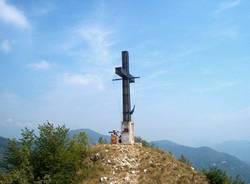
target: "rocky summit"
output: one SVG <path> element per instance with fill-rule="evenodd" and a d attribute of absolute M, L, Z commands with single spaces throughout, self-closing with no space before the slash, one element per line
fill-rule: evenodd
<path fill-rule="evenodd" d="M 94 165 L 98 165 L 95 176 L 88 179 L 81 183 L 93 184 L 91 183 L 110 184 L 208 184 L 206 177 L 197 171 L 191 166 L 175 159 L 174 156 L 169 153 L 164 152 L 158 149 L 150 147 L 144 147 L 139 144 L 131 145 L 118 145 L 101 144 L 92 146 L 92 150 L 89 156 L 89 163 Z"/>

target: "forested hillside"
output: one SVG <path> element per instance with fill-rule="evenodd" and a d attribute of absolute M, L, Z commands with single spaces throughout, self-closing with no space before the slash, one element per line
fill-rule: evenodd
<path fill-rule="evenodd" d="M 216 167 L 228 172 L 226 173 L 232 176 L 235 177 L 239 175 L 246 181 L 250 183 L 250 165 L 242 161 L 235 157 L 228 154 L 216 151 L 208 147 L 199 147 L 197 148 L 180 145 L 170 141 L 164 140 L 162 141 L 156 141 L 152 142 L 155 146 L 172 153 L 177 157 L 175 158 L 180 158 L 182 154 L 183 155 L 193 164 L 195 168 L 202 170 L 203 169 L 208 169 L 212 167 Z"/>

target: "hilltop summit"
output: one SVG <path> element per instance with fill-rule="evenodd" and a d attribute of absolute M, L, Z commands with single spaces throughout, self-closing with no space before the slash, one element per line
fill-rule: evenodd
<path fill-rule="evenodd" d="M 177 160 L 170 154 L 154 148 L 148 147 L 143 147 L 139 144 L 133 145 L 119 145 L 100 144 L 92 146 L 92 153 L 89 157 L 89 161 L 96 165 L 100 164 L 97 172 L 99 177 L 92 177 L 82 183 L 93 184 L 91 183 L 114 184 L 141 184 L 139 183 L 148 184 L 195 184 L 206 184 L 208 183 L 205 176 L 198 172 L 194 170 L 191 166 Z"/>

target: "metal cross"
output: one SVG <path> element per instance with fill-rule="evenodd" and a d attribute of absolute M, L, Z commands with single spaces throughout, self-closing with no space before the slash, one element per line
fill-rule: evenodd
<path fill-rule="evenodd" d="M 123 105 L 123 122 L 130 122 L 131 120 L 131 115 L 134 111 L 134 109 L 135 105 L 131 111 L 130 93 L 130 83 L 134 83 L 136 78 L 140 78 L 139 77 L 135 77 L 130 74 L 129 71 L 129 55 L 128 51 L 122 51 L 122 67 L 116 67 L 115 69 L 115 73 L 122 78 L 117 79 L 113 79 L 113 81 L 120 80 L 122 80 L 122 87 Z"/>

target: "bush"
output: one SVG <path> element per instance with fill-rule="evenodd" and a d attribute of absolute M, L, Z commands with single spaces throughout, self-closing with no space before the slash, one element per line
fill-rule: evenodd
<path fill-rule="evenodd" d="M 192 164 L 182 153 L 179 159 L 178 158 L 179 161 L 184 163 L 190 166 L 192 166 Z"/>
<path fill-rule="evenodd" d="M 140 143 L 143 145 L 141 146 L 148 147 L 153 147 L 153 145 L 147 141 L 140 137 L 135 137 L 135 141 L 136 143 Z"/>
<path fill-rule="evenodd" d="M 98 144 L 107 144 L 106 138 L 105 140 L 103 137 L 99 137 L 98 142 Z"/>
<path fill-rule="evenodd" d="M 217 168 L 211 168 L 207 171 L 204 171 L 204 173 L 209 181 L 210 184 L 245 184 L 245 182 L 241 180 L 239 176 L 238 176 L 234 179 L 228 176 L 227 175 L 225 172 Z"/>
<path fill-rule="evenodd" d="M 83 178 L 78 177 L 77 172 L 79 169 L 84 170 L 86 166 L 83 163 L 87 156 L 88 152 L 88 140 L 85 133 L 81 133 L 72 139 L 69 139 L 68 134 L 68 129 L 63 126 L 55 126 L 48 122 L 38 126 L 39 133 L 37 137 L 33 130 L 26 129 L 22 130 L 21 138 L 19 141 L 15 140 L 10 141 L 8 149 L 6 163 L 8 172 L 8 176 L 2 176 L 1 180 L 10 181 L 5 183 L 18 184 L 31 184 L 35 183 L 39 184 L 54 183 L 61 184 L 76 183 Z"/>

